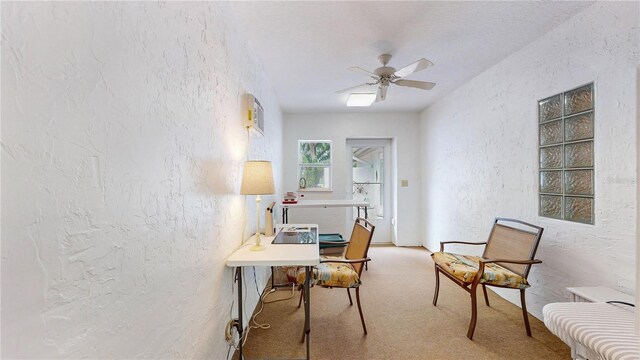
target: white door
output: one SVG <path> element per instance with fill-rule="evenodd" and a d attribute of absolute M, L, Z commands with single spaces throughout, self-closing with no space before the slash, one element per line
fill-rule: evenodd
<path fill-rule="evenodd" d="M 390 154 L 391 144 L 390 139 L 347 139 L 347 154 L 352 154 L 347 164 L 348 184 L 352 184 L 347 191 L 347 197 L 351 196 L 354 200 L 363 200 L 369 202 L 368 213 L 368 220 L 376 226 L 372 243 L 392 243 L 391 212 L 391 158 Z M 353 210 L 352 219 L 357 218 L 357 211 Z M 362 218 L 365 215 L 361 213 Z"/>

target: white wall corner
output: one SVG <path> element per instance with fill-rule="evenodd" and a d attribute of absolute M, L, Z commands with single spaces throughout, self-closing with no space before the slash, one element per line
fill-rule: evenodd
<path fill-rule="evenodd" d="M 427 249 L 438 249 L 438 241 L 451 240 L 476 241 L 486 239 L 491 222 L 495 216 L 512 217 L 543 226 L 545 231 L 537 254 L 545 263 L 533 267 L 529 278 L 535 284 L 526 294 L 532 298 L 527 305 L 532 314 L 540 318 L 542 306 L 550 302 L 567 300 L 567 286 L 606 286 L 628 293 L 637 293 L 637 262 L 636 251 L 637 235 L 638 149 L 636 127 L 638 44 L 637 20 L 638 2 L 597 2 L 432 105 L 421 114 L 423 198 Z M 595 112 L 596 223 L 587 225 L 538 217 L 537 168 L 538 126 L 536 118 L 538 100 L 592 81 L 596 84 Z"/>
<path fill-rule="evenodd" d="M 635 274 L 636 278 L 636 284 L 635 295 L 636 299 L 635 303 L 636 305 L 635 309 L 636 315 L 636 334 L 640 337 L 640 206 L 636 206 L 636 270 Z M 640 139 L 640 61 L 636 68 L 635 78 L 636 88 L 636 105 L 635 103 L 636 111 L 636 139 Z M 636 193 L 636 204 L 640 204 L 640 181 L 637 180 L 640 179 L 640 149 L 638 144 L 636 141 L 636 158 L 637 156 L 636 169 L 637 175 L 636 182 L 637 186 Z"/>

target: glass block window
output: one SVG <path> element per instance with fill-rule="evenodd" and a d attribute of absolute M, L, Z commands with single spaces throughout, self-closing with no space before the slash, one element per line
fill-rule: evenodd
<path fill-rule="evenodd" d="M 547 217 L 590 224 L 594 224 L 594 101 L 593 83 L 538 101 L 539 167 L 539 215 Z"/>
<path fill-rule="evenodd" d="M 331 191 L 331 174 L 332 164 L 331 141 L 327 140 L 298 140 L 298 191 Z"/>

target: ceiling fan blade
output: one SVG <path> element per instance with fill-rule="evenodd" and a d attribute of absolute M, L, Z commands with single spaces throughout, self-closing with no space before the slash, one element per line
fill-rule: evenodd
<path fill-rule="evenodd" d="M 353 90 L 371 88 L 369 87 L 373 86 L 366 83 L 351 87 L 336 91 L 335 93 L 343 93 L 353 91 Z M 372 90 L 374 89 L 370 89 Z M 374 91 L 370 91 L 372 92 Z"/>
<path fill-rule="evenodd" d="M 405 77 L 416 72 L 423 70 L 433 65 L 433 63 L 426 59 L 423 58 L 419 60 L 400 69 L 395 72 L 395 75 L 401 78 Z"/>
<path fill-rule="evenodd" d="M 402 80 L 402 79 L 394 82 L 395 85 L 410 87 L 428 90 L 432 89 L 436 84 L 437 83 L 411 80 Z"/>
<path fill-rule="evenodd" d="M 387 87 L 385 86 L 380 86 L 378 89 L 378 90 L 375 102 L 378 102 L 383 101 L 386 99 Z"/>
<path fill-rule="evenodd" d="M 377 77 L 377 75 L 367 70 L 363 69 L 359 67 L 349 67 L 348 69 L 352 71 L 362 73 L 369 76 Z"/>

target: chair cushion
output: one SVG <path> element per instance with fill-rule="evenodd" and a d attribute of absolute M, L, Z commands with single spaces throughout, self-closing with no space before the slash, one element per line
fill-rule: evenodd
<path fill-rule="evenodd" d="M 311 284 L 320 286 L 329 287 L 351 288 L 358 287 L 361 283 L 359 276 L 351 264 L 343 263 L 324 262 L 313 268 L 312 273 Z M 300 285 L 304 284 L 305 278 L 304 266 L 298 269 L 296 279 L 296 283 Z M 321 256 L 321 260 L 332 259 L 339 259 L 344 260 L 344 257 Z"/>
<path fill-rule="evenodd" d="M 452 275 L 456 278 L 466 283 L 471 283 L 478 271 L 480 256 L 463 255 L 444 252 L 436 252 L 431 255 L 434 262 L 443 270 Z M 480 282 L 489 285 L 494 285 L 522 289 L 530 287 L 526 279 L 519 275 L 495 263 L 485 264 L 484 272 Z"/>

